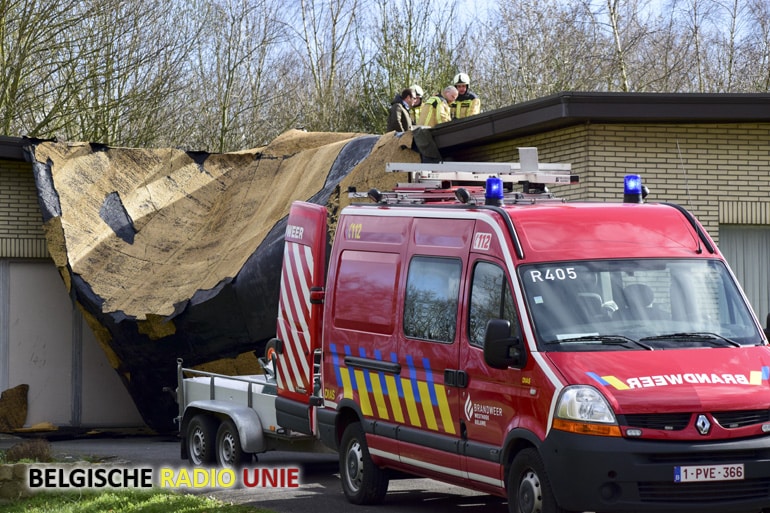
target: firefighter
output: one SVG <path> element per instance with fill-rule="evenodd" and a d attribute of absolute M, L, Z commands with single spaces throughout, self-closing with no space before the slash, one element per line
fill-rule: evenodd
<path fill-rule="evenodd" d="M 469 90 L 470 81 L 469 76 L 465 73 L 458 73 L 454 78 L 455 87 L 458 91 L 458 95 L 455 102 L 451 103 L 451 115 L 452 119 L 459 119 L 480 113 L 480 100 L 476 94 Z"/>
<path fill-rule="evenodd" d="M 451 110 L 450 105 L 456 100 L 458 93 L 457 89 L 453 86 L 446 86 L 440 94 L 431 97 L 425 101 L 422 107 L 418 125 L 432 127 L 440 123 L 451 121 Z"/>
<path fill-rule="evenodd" d="M 417 100 L 416 94 L 414 90 L 410 88 L 406 88 L 400 94 L 395 96 L 391 104 L 386 130 L 387 132 L 391 131 L 404 132 L 412 129 L 412 120 L 409 113 L 412 106 Z"/>
<path fill-rule="evenodd" d="M 419 85 L 415 84 L 409 87 L 415 92 L 416 96 L 416 100 L 409 111 L 412 122 L 413 125 L 417 125 L 419 119 L 421 108 L 422 103 L 423 89 Z"/>

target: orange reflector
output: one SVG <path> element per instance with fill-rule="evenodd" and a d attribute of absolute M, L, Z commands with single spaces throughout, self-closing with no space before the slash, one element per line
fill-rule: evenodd
<path fill-rule="evenodd" d="M 619 426 L 615 425 L 599 424 L 586 423 L 561 419 L 556 418 L 553 422 L 553 428 L 560 430 L 578 434 L 582 434 L 613 437 L 621 437 L 622 435 Z"/>

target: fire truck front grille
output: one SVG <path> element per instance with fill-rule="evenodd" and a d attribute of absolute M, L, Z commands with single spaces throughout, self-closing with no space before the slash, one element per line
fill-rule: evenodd
<path fill-rule="evenodd" d="M 685 429 L 690 421 L 691 417 L 691 413 L 673 413 L 671 414 L 632 414 L 624 416 L 625 421 L 625 425 L 632 427 L 673 431 Z"/>
<path fill-rule="evenodd" d="M 712 414 L 715 420 L 722 426 L 726 428 L 736 428 L 761 423 L 770 421 L 770 410 L 765 409 L 761 410 L 730 411 L 720 412 L 716 412 Z"/>
<path fill-rule="evenodd" d="M 640 498 L 643 502 L 674 502 L 716 502 L 745 500 L 766 497 L 770 497 L 770 478 L 733 481 L 708 482 L 700 483 L 678 483 L 640 482 L 638 486 Z"/>

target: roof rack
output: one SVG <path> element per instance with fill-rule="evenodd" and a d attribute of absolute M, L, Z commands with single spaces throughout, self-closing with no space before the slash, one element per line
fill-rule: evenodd
<path fill-rule="evenodd" d="M 539 163 L 537 149 L 533 147 L 519 148 L 520 162 L 446 162 L 429 164 L 425 163 L 386 163 L 386 172 L 405 172 L 409 174 L 409 183 L 398 183 L 392 192 L 381 192 L 373 189 L 365 193 L 359 193 L 354 190 L 349 192 L 349 197 L 360 198 L 369 197 L 377 203 L 394 204 L 412 204 L 442 202 L 483 204 L 486 180 L 491 177 L 497 177 L 503 182 L 505 190 L 504 204 L 529 203 L 557 199 L 547 190 L 547 184 L 574 184 L 579 182 L 578 175 L 571 175 L 571 164 Z M 513 192 L 514 183 L 522 186 L 522 192 Z"/>
<path fill-rule="evenodd" d="M 546 164 L 538 162 L 537 147 L 519 148 L 520 162 L 516 163 L 506 162 L 446 162 L 434 164 L 414 163 L 386 163 L 386 172 L 407 172 L 412 174 L 413 181 L 420 180 L 444 180 L 468 182 L 484 182 L 488 177 L 495 176 L 501 178 L 503 182 L 518 183 L 525 182 L 538 183 L 569 184 L 578 182 L 578 177 L 571 174 L 571 164 Z"/>

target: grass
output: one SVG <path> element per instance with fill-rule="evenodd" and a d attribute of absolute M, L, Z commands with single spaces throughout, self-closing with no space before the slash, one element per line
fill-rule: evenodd
<path fill-rule="evenodd" d="M 182 513 L 270 513 L 269 510 L 261 509 L 245 505 L 230 504 L 207 497 L 163 491 L 135 490 L 122 490 L 117 492 L 107 491 L 89 491 L 65 493 L 41 493 L 32 497 L 16 500 L 11 503 L 0 504 L 0 513 L 153 513 L 167 513 L 171 512 Z"/>
<path fill-rule="evenodd" d="M 102 491 L 42 492 L 30 497 L 18 499 L 11 502 L 0 502 L 0 513 L 175 513 L 273 513 L 268 510 L 242 505 L 231 504 L 208 497 L 162 490 L 130 490 Z M 37 463 L 54 461 L 48 441 L 35 439 L 23 441 L 6 450 L 0 450 L 0 464 L 13 463 Z"/>

